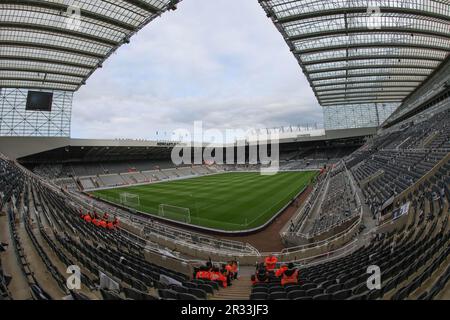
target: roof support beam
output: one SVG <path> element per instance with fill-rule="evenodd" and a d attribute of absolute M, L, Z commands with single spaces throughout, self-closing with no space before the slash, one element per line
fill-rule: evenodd
<path fill-rule="evenodd" d="M 71 85 L 75 86 L 79 85 L 79 82 L 61 81 L 34 78 L 22 77 L 1 77 L 0 75 L 0 81 L 32 81 L 46 83 L 54 83 L 58 84 Z"/>
<path fill-rule="evenodd" d="M 368 89 L 380 89 L 401 88 L 411 88 L 411 91 L 417 87 L 417 85 L 407 85 L 395 86 L 397 85 L 391 86 L 383 86 L 377 85 L 379 86 L 369 86 L 351 87 L 347 87 L 347 89 L 343 88 L 324 89 L 316 88 L 319 95 L 322 95 L 323 93 L 339 91 L 345 90 L 349 92 L 353 90 Z M 384 92 L 390 92 L 392 91 L 388 90 Z"/>
<path fill-rule="evenodd" d="M 404 100 L 399 98 L 389 99 L 384 99 L 381 101 L 368 98 L 369 99 L 362 99 L 355 101 L 341 101 L 333 102 L 321 103 L 319 99 L 319 102 L 322 107 L 333 106 L 342 106 L 343 104 L 348 105 L 373 104 L 394 103 L 400 103 Z"/>
<path fill-rule="evenodd" d="M 367 6 L 363 7 L 348 7 L 336 8 L 328 10 L 317 10 L 306 13 L 299 14 L 293 15 L 287 17 L 279 18 L 276 17 L 276 14 L 273 15 L 275 21 L 282 24 L 290 22 L 294 22 L 300 20 L 326 16 L 331 15 L 337 15 L 359 13 L 367 13 Z M 431 18 L 436 19 L 440 19 L 446 21 L 450 21 L 450 17 L 446 14 L 442 14 L 429 11 L 424 11 L 422 10 L 403 7 L 399 8 L 393 7 L 380 7 L 380 13 L 396 13 L 404 15 L 411 15 Z"/>
<path fill-rule="evenodd" d="M 391 48 L 395 47 L 402 48 L 410 48 L 429 49 L 446 52 L 450 51 L 450 47 L 437 46 L 422 44 L 424 45 L 409 43 L 373 43 L 369 44 L 365 43 L 352 43 L 351 45 L 345 44 L 325 46 L 326 47 L 320 47 L 298 50 L 294 50 L 294 53 L 298 54 L 302 54 L 322 52 L 341 50 L 347 49 L 368 48 Z"/>
<path fill-rule="evenodd" d="M 23 29 L 33 31 L 37 31 L 35 30 L 52 33 L 63 36 L 72 36 L 80 39 L 99 43 L 104 45 L 113 47 L 118 45 L 121 43 L 115 41 L 91 35 L 81 32 L 73 31 L 69 29 L 64 29 L 48 26 L 37 24 L 12 23 L 8 22 L 0 22 L 0 28 L 6 28 Z"/>
<path fill-rule="evenodd" d="M 348 66 L 333 68 L 322 69 L 310 70 L 306 71 L 310 74 L 316 74 L 328 72 L 344 71 L 349 70 L 356 70 L 377 69 L 399 69 L 397 68 L 404 69 L 415 69 L 434 70 L 434 68 L 432 67 L 416 65 L 391 65 L 385 64 L 387 65 L 372 65 Z"/>
<path fill-rule="evenodd" d="M 72 67 L 89 69 L 88 71 L 92 68 L 96 66 L 94 65 L 90 65 L 60 60 L 47 59 L 43 58 L 29 56 L 29 57 L 12 56 L 4 55 L 0 55 L 0 60 L 17 61 L 28 61 L 46 63 L 57 65 Z"/>
<path fill-rule="evenodd" d="M 433 61 L 442 62 L 444 58 L 438 58 L 429 56 L 425 56 L 407 55 L 403 56 L 394 54 L 395 55 L 389 55 L 365 55 L 344 57 L 329 58 L 306 61 L 303 60 L 303 64 L 306 66 L 311 65 L 327 63 L 347 61 L 372 60 L 396 59 L 400 59 L 402 60 L 406 59 L 426 61 Z"/>
<path fill-rule="evenodd" d="M 414 76 L 427 77 L 428 75 L 416 73 L 394 73 L 396 74 L 390 73 L 365 73 L 367 74 L 363 74 L 347 75 L 349 76 L 347 78 L 360 77 L 383 76 L 388 76 L 386 77 L 393 76 L 403 76 L 407 77 L 410 76 Z M 323 77 L 313 78 L 312 81 L 325 80 L 341 79 L 341 78 L 345 79 L 346 77 L 340 76 L 325 76 L 327 77 Z"/>
<path fill-rule="evenodd" d="M 396 96 L 407 96 L 411 91 L 412 90 L 408 91 L 388 91 L 390 92 L 378 91 L 353 92 L 338 94 L 323 94 L 319 95 L 320 100 L 322 101 L 338 99 L 343 98 L 347 99 L 355 97 L 362 97 L 381 96 L 385 97 Z"/>
<path fill-rule="evenodd" d="M 354 80 L 356 81 L 342 81 L 330 83 L 320 84 L 314 84 L 313 82 L 314 87 L 318 89 L 319 91 L 321 87 L 323 87 L 337 85 L 354 84 L 359 83 L 357 84 L 366 83 L 396 83 L 400 82 L 415 83 L 419 84 L 424 80 L 376 80 L 358 81 Z"/>
<path fill-rule="evenodd" d="M 7 4 L 20 5 L 24 5 L 24 11 L 28 7 L 32 6 L 33 7 L 49 9 L 57 11 L 56 14 L 60 15 L 61 13 L 65 13 L 69 8 L 68 6 L 62 3 L 46 1 L 36 0 L 2 0 L 1 5 Z M 130 31 L 134 30 L 135 26 L 119 20 L 103 15 L 98 14 L 91 11 L 80 8 L 80 13 L 82 17 L 86 17 L 91 19 L 105 23 Z"/>
<path fill-rule="evenodd" d="M 57 84 L 49 85 L 47 86 L 46 84 L 40 85 L 42 84 L 37 84 L 35 85 L 20 85 L 21 90 L 22 89 L 36 89 L 55 90 L 60 90 L 73 92 L 77 90 L 78 86 L 73 86 L 72 88 L 68 88 L 64 87 L 66 85 L 58 86 Z M 0 80 L 0 87 L 3 88 L 17 88 L 17 85 L 13 85 L 2 83 Z"/>
<path fill-rule="evenodd" d="M 358 95 L 360 96 L 355 95 L 350 97 L 349 96 L 345 96 L 339 97 L 340 96 L 323 98 L 319 97 L 320 102 L 322 103 L 326 103 L 348 101 L 359 101 L 376 100 L 380 100 L 380 102 L 384 101 L 386 99 L 398 99 L 402 100 L 405 99 L 406 95 L 395 94 L 391 95 L 378 95 L 372 94 L 374 95 Z"/>
<path fill-rule="evenodd" d="M 123 1 L 133 5 L 141 9 L 153 14 L 157 14 L 160 10 L 156 7 L 144 1 L 140 0 L 123 0 Z"/>
<path fill-rule="evenodd" d="M 20 47 L 24 47 L 42 49 L 53 50 L 53 51 L 70 53 L 97 59 L 103 59 L 104 55 L 76 49 L 75 48 L 71 48 L 52 45 L 46 44 L 40 44 L 31 42 L 13 41 L 2 41 L 1 44 L 4 45 Z"/>
<path fill-rule="evenodd" d="M 424 35 L 430 36 L 441 37 L 446 39 L 450 38 L 450 34 L 446 33 L 426 30 L 416 29 L 409 29 L 397 27 L 384 27 L 380 29 L 358 28 L 347 29 L 333 30 L 329 30 L 317 32 L 298 35 L 289 37 L 288 39 L 293 42 L 308 39 L 321 37 L 332 36 L 338 36 L 359 33 L 400 33 Z"/>
<path fill-rule="evenodd" d="M 82 78 L 86 75 L 82 74 L 69 72 L 65 72 L 55 71 L 44 69 L 35 69 L 16 67 L 0 67 L 0 71 L 7 71 L 28 72 L 32 72 L 36 73 L 49 74 L 65 76 Z"/>

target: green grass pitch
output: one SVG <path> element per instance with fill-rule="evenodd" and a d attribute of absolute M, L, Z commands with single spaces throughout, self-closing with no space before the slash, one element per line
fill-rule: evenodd
<path fill-rule="evenodd" d="M 265 176 L 258 173 L 237 172 L 212 175 L 159 183 L 98 191 L 92 192 L 94 196 L 119 204 L 121 192 L 139 195 L 140 206 L 134 209 L 153 215 L 158 215 L 159 204 L 163 204 L 190 209 L 191 224 L 226 231 L 235 231 L 252 229 L 262 226 L 270 219 L 302 190 L 311 183 L 317 172 L 312 171 L 308 172 L 282 172 L 272 176 Z"/>

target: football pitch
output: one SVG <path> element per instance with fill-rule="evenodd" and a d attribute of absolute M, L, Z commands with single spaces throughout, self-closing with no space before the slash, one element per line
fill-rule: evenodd
<path fill-rule="evenodd" d="M 307 172 L 282 172 L 272 176 L 265 176 L 258 173 L 240 172 L 226 173 L 144 185 L 97 191 L 90 193 L 95 196 L 114 203 L 123 205 L 154 216 L 162 216 L 168 219 L 189 223 L 198 226 L 228 231 L 248 230 L 262 226 L 287 204 L 301 191 L 312 182 L 317 174 L 316 170 Z M 123 194 L 131 195 L 130 199 L 124 203 Z M 176 213 L 170 214 L 170 208 L 180 208 Z M 167 213 L 162 213 L 161 205 L 163 205 Z"/>

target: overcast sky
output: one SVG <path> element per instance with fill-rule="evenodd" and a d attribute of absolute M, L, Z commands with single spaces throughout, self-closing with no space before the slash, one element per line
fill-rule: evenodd
<path fill-rule="evenodd" d="M 164 138 L 164 131 L 169 135 L 174 129 L 192 129 L 194 121 L 201 120 L 206 128 L 229 129 L 244 129 L 294 125 L 310 123 L 323 123 L 322 112 L 300 67 L 279 33 L 256 0 L 183 0 L 176 11 L 170 11 L 148 25 L 131 39 L 131 43 L 122 47 L 88 80 L 87 84 L 75 95 L 73 109 L 72 136 L 80 138 Z"/>

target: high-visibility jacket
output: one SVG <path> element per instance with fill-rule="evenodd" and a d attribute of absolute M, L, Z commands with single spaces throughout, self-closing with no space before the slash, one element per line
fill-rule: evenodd
<path fill-rule="evenodd" d="M 101 220 L 99 223 L 99 226 L 103 228 L 107 228 L 107 222 L 105 220 Z"/>
<path fill-rule="evenodd" d="M 221 282 L 223 287 L 226 288 L 227 286 L 227 279 L 222 273 L 218 272 L 211 272 L 210 280 L 213 281 L 217 281 Z"/>
<path fill-rule="evenodd" d="M 265 260 L 265 264 L 266 268 L 268 271 L 273 271 L 276 267 L 276 263 L 277 265 L 278 259 L 276 257 L 272 256 L 271 257 L 267 257 Z"/>
<path fill-rule="evenodd" d="M 86 215 L 84 218 L 85 221 L 90 223 L 92 220 L 93 219 L 89 216 L 91 215 Z"/>
<path fill-rule="evenodd" d="M 298 270 L 286 270 L 283 274 L 281 281 L 282 286 L 286 285 L 287 284 L 298 284 Z M 294 272 L 289 272 L 292 271 Z"/>
<path fill-rule="evenodd" d="M 208 271 L 200 271 L 198 272 L 197 273 L 196 277 L 197 279 L 201 279 L 210 280 L 211 278 L 211 273 Z"/>
<path fill-rule="evenodd" d="M 228 264 L 227 266 L 226 264 L 225 270 L 229 272 L 228 273 L 231 275 L 233 275 L 237 272 L 237 268 L 232 265 Z"/>
<path fill-rule="evenodd" d="M 92 221 L 92 222 L 95 226 L 99 226 L 100 225 L 100 221 L 94 218 Z"/>
<path fill-rule="evenodd" d="M 107 224 L 107 228 L 111 230 L 113 230 L 115 227 L 113 223 L 114 222 L 108 222 Z"/>
<path fill-rule="evenodd" d="M 275 274 L 277 278 L 278 276 L 278 278 L 281 277 L 284 273 L 284 272 L 288 270 L 288 267 L 286 266 L 282 266 L 281 268 L 277 270 Z"/>

